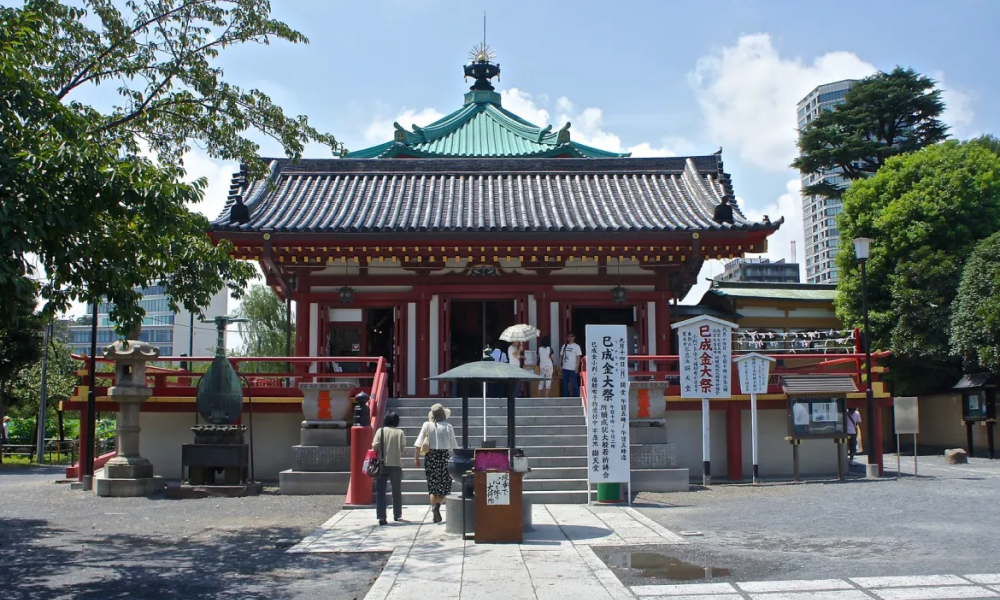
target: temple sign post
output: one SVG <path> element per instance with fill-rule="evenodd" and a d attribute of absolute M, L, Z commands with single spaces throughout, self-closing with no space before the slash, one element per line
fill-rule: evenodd
<path fill-rule="evenodd" d="M 682 398 L 702 399 L 703 485 L 711 485 L 710 432 L 710 399 L 731 399 L 732 333 L 738 325 L 711 316 L 703 315 L 671 325 L 678 330 L 678 352 L 680 360 L 680 385 Z"/>
<path fill-rule="evenodd" d="M 757 394 L 767 394 L 770 367 L 772 363 L 776 362 L 774 358 L 758 353 L 749 353 L 738 357 L 734 359 L 738 369 L 740 384 L 742 394 L 750 394 L 751 408 L 751 437 L 753 484 L 757 485 L 759 478 Z"/>

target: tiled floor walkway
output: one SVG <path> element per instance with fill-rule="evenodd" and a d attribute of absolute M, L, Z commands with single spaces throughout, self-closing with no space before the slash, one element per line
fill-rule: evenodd
<path fill-rule="evenodd" d="M 817 580 L 732 582 L 624 586 L 592 550 L 593 546 L 610 545 L 679 544 L 685 541 L 631 508 L 564 505 L 542 505 L 533 507 L 534 528 L 520 545 L 479 545 L 446 533 L 444 524 L 434 524 L 427 506 L 405 507 L 404 521 L 379 528 L 372 509 L 341 511 L 291 549 L 292 553 L 392 551 L 390 559 L 364 600 L 386 600 L 422 598 L 453 599 L 558 600 L 820 600 L 924 600 L 1000 598 L 1000 574 L 869 577 Z"/>
<path fill-rule="evenodd" d="M 575 600 L 623 600 L 635 597 L 600 560 L 590 548 L 595 545 L 632 545 L 684 543 L 682 539 L 630 508 L 563 505 L 533 506 L 533 531 L 526 532 L 524 543 L 517 545 L 479 545 L 446 533 L 443 525 L 434 524 L 428 506 L 405 507 L 404 522 L 377 527 L 374 511 L 369 509 L 342 511 L 289 551 L 294 552 L 345 552 L 392 551 L 392 556 L 365 600 L 428 598 L 539 600 L 571 598 Z"/>

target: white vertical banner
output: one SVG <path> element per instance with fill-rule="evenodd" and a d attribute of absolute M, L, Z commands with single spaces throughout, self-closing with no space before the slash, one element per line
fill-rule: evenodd
<path fill-rule="evenodd" d="M 710 399 L 716 398 L 727 399 L 731 397 L 732 331 L 737 328 L 736 324 L 705 315 L 671 325 L 678 333 L 681 398 L 701 398 L 702 405 L 703 485 L 711 484 L 710 449 Z"/>
<path fill-rule="evenodd" d="M 738 325 L 709 316 L 700 316 L 671 325 L 678 330 L 680 370 L 681 397 L 702 399 L 731 398 L 731 344 L 732 332 Z"/>
<path fill-rule="evenodd" d="M 738 369 L 741 393 L 751 395 L 751 439 L 753 478 L 753 482 L 757 484 L 759 477 L 758 446 L 758 428 L 757 395 L 767 393 L 770 368 L 775 359 L 759 353 L 749 353 L 733 359 Z"/>
<path fill-rule="evenodd" d="M 588 407 L 588 452 L 589 482 L 594 483 L 630 483 L 629 421 L 628 402 L 628 351 L 627 328 L 623 325 L 586 325 L 586 344 Z"/>

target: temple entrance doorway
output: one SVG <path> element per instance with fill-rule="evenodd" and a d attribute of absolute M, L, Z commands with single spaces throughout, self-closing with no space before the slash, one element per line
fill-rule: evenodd
<path fill-rule="evenodd" d="M 367 309 L 367 328 L 365 356 L 374 357 L 383 357 L 386 362 L 388 379 L 391 388 L 394 381 L 394 354 L 395 344 L 394 309 L 389 307 Z M 393 397 L 394 390 L 390 388 L 389 393 Z"/>
<path fill-rule="evenodd" d="M 631 341 L 630 354 L 637 353 L 639 341 L 637 335 L 635 324 L 635 308 L 630 307 L 573 307 L 571 312 L 572 326 L 571 330 L 575 334 L 577 342 L 582 348 L 586 348 L 586 325 L 626 325 L 628 337 Z"/>
<path fill-rule="evenodd" d="M 508 344 L 499 340 L 499 336 L 507 327 L 516 324 L 515 300 L 451 300 L 449 316 L 449 340 L 450 348 L 448 369 L 463 364 L 481 359 L 484 346 L 488 344 L 492 348 L 500 348 L 505 352 Z"/>

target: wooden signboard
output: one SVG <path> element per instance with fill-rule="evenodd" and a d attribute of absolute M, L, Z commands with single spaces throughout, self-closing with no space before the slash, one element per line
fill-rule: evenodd
<path fill-rule="evenodd" d="M 523 518 L 522 507 L 523 473 L 511 471 L 488 471 L 475 473 L 475 543 L 523 543 Z"/>

